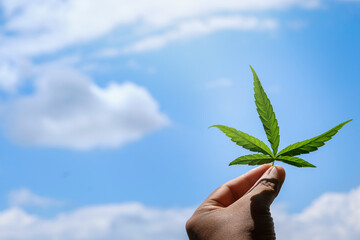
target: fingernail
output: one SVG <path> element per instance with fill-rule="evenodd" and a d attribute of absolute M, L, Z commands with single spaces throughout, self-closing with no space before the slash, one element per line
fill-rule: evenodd
<path fill-rule="evenodd" d="M 270 178 L 275 178 L 275 179 L 279 178 L 279 175 L 276 167 L 274 166 L 273 166 L 268 170 L 267 177 Z"/>

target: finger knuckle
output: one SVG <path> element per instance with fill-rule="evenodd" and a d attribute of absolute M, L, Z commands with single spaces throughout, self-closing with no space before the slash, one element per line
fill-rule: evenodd
<path fill-rule="evenodd" d="M 279 185 L 278 181 L 271 179 L 264 179 L 260 181 L 259 185 L 261 185 L 261 187 L 267 191 L 271 191 L 276 192 L 278 189 Z"/>
<path fill-rule="evenodd" d="M 192 217 L 188 219 L 185 226 L 187 231 L 190 232 L 195 228 L 196 224 L 196 222 L 193 217 Z"/>

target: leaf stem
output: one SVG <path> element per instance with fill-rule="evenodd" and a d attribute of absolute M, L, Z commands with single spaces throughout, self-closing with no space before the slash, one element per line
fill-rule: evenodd
<path fill-rule="evenodd" d="M 274 166 L 275 159 L 272 163 L 272 166 Z"/>

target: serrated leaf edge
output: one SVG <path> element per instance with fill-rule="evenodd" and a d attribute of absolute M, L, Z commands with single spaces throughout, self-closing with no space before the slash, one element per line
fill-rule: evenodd
<path fill-rule="evenodd" d="M 299 149 L 307 145 L 308 144 L 313 142 L 321 137 L 325 136 L 328 133 L 332 131 L 336 131 L 335 132 L 334 134 L 330 136 L 328 140 L 324 141 L 322 146 L 326 144 L 324 143 L 332 139 L 333 135 L 334 137 L 342 127 L 353 120 L 354 119 L 351 119 L 349 120 L 339 124 L 331 129 L 315 137 L 305 140 L 292 144 L 286 147 L 279 152 L 275 157 L 282 156 L 297 156 L 303 154 L 307 154 L 314 151 L 318 150 L 319 147 L 315 147 L 315 149 L 311 151 L 297 154 L 293 155 L 284 155 L 286 154 L 297 149 Z"/>
<path fill-rule="evenodd" d="M 237 134 L 237 132 L 239 132 L 245 135 L 251 139 L 252 137 L 255 142 L 249 141 L 249 139 L 245 139 L 245 140 L 254 145 L 260 149 L 264 151 L 255 151 L 245 148 L 246 149 L 250 151 L 264 153 L 262 154 L 267 154 L 272 157 L 274 157 L 274 156 L 270 149 L 264 142 L 257 138 L 251 135 L 241 131 L 234 128 L 223 125 L 216 124 L 218 125 L 213 125 L 208 128 L 217 127 L 221 132 L 222 130 L 218 127 L 224 127 L 228 128 L 232 131 L 236 131 L 233 133 Z M 225 135 L 229 137 L 231 138 L 233 137 L 228 136 L 229 135 L 225 133 Z M 236 142 L 231 139 L 232 141 L 236 143 Z M 260 145 L 264 145 L 262 146 L 261 146 Z M 243 145 L 242 147 L 244 148 Z M 259 146 L 259 142 L 260 144 Z M 241 146 L 240 144 L 239 146 Z"/>
<path fill-rule="evenodd" d="M 290 156 L 279 156 L 274 160 L 280 161 L 287 164 L 298 167 L 307 167 L 316 168 L 316 166 L 310 163 L 305 160 L 298 157 Z M 302 163 L 307 165 L 299 166 L 298 166 L 294 164 L 289 163 L 289 161 L 293 161 L 293 162 L 301 164 Z"/>
<path fill-rule="evenodd" d="M 280 142 L 279 127 L 277 119 L 275 113 L 271 104 L 271 102 L 262 86 L 257 74 L 250 64 L 251 70 L 253 74 L 254 80 L 254 96 L 258 114 L 261 121 L 266 134 L 267 138 L 270 143 L 272 149 L 273 155 L 277 154 L 279 143 Z"/>
<path fill-rule="evenodd" d="M 241 156 L 229 163 L 229 166 L 234 165 L 239 165 L 243 164 L 252 165 L 259 165 L 259 163 L 258 162 L 262 160 L 269 160 L 261 163 L 261 164 L 270 163 L 274 161 L 273 157 L 267 155 L 261 154 L 249 154 L 251 155 L 247 155 Z M 247 160 L 255 162 L 253 163 L 255 164 L 247 163 L 241 163 L 237 162 L 240 160 Z"/>

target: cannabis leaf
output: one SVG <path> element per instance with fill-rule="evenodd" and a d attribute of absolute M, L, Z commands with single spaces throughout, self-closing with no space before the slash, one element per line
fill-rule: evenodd
<path fill-rule="evenodd" d="M 254 69 L 250 66 L 254 76 L 254 89 L 255 103 L 257 107 L 257 111 L 259 115 L 269 141 L 273 150 L 273 154 L 276 155 L 278 148 L 280 140 L 279 129 L 277 120 L 271 104 L 264 90 Z"/>
<path fill-rule="evenodd" d="M 269 99 L 266 94 L 254 69 L 250 65 L 254 78 L 254 92 L 255 102 L 259 116 L 264 128 L 267 138 L 270 143 L 272 150 L 262 141 L 248 134 L 230 127 L 222 125 L 214 125 L 209 128 L 215 127 L 220 130 L 234 142 L 238 145 L 253 152 L 263 153 L 261 154 L 254 154 L 242 156 L 232 161 L 229 165 L 245 164 L 250 165 L 259 165 L 272 162 L 273 165 L 276 160 L 298 167 L 317 167 L 300 158 L 295 156 L 312 152 L 317 150 L 333 137 L 345 124 L 349 123 L 352 119 L 344 122 L 338 125 L 326 132 L 313 138 L 292 144 L 277 153 L 280 140 L 279 129 L 278 122 Z"/>
<path fill-rule="evenodd" d="M 240 131 L 233 128 L 222 125 L 215 125 L 210 127 L 216 127 L 226 134 L 226 136 L 230 137 L 232 141 L 236 143 L 238 145 L 243 147 L 244 148 L 254 152 L 258 152 L 270 155 L 272 156 L 272 153 L 268 146 L 260 140 L 250 135 Z"/>
<path fill-rule="evenodd" d="M 349 120 L 340 124 L 328 131 L 320 135 L 310 139 L 290 145 L 279 152 L 278 156 L 295 156 L 297 155 L 310 153 L 310 152 L 318 150 L 318 148 L 326 144 L 325 143 L 325 142 L 330 140 L 343 126 L 353 120 Z"/>
<path fill-rule="evenodd" d="M 230 165 L 242 164 L 255 165 L 259 165 L 267 163 L 273 162 L 273 158 L 269 156 L 261 154 L 251 154 L 253 155 L 248 155 L 242 156 L 236 159 L 229 164 Z"/>

